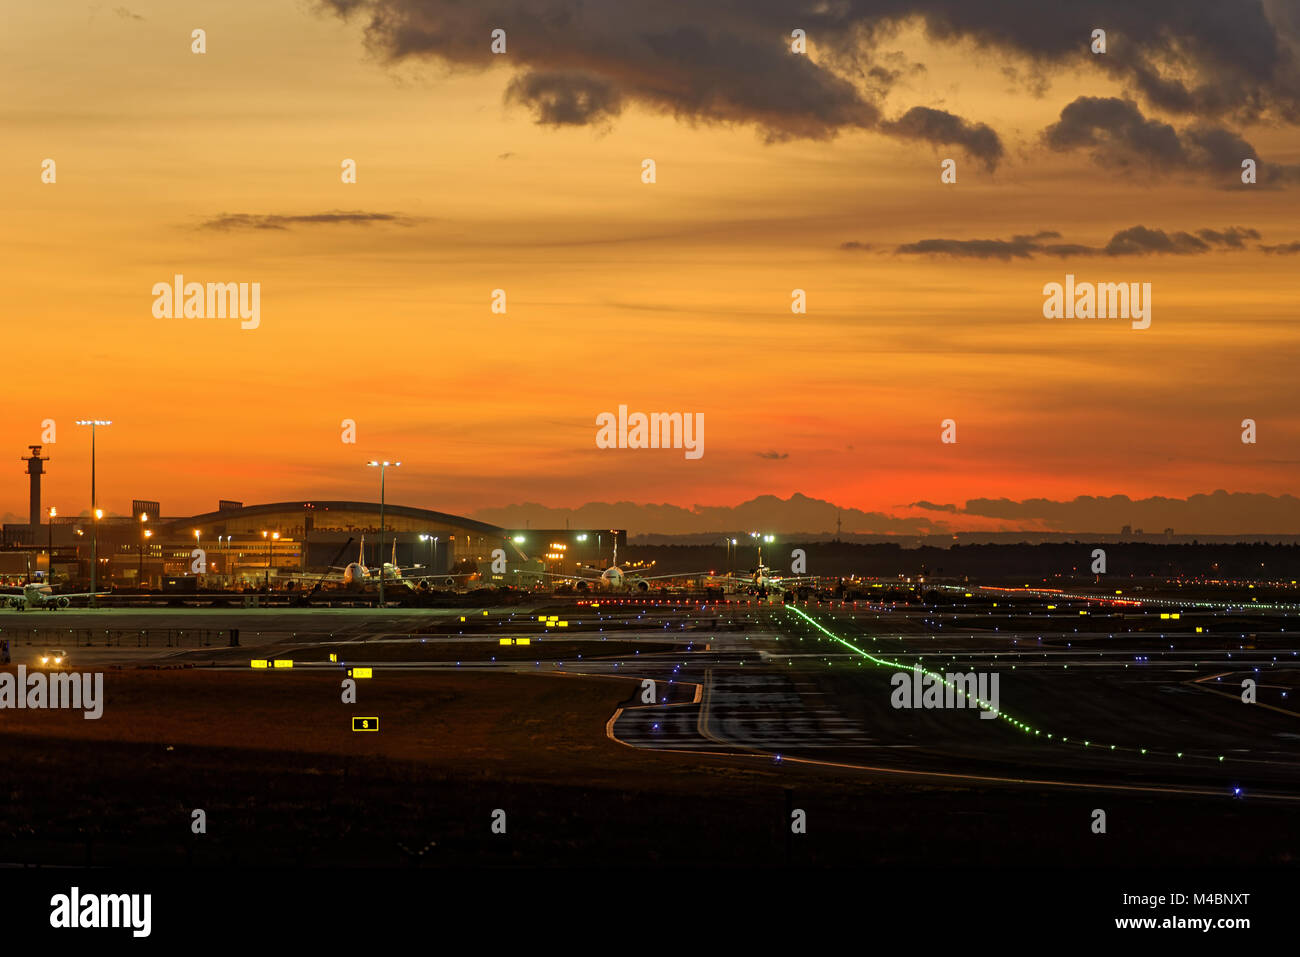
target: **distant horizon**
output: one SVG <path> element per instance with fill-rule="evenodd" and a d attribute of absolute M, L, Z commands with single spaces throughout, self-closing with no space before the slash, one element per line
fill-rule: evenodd
<path fill-rule="evenodd" d="M 1252 537 L 1300 535 L 1300 497 L 1219 490 L 1182 499 L 1159 497 L 1135 500 L 1125 495 L 1081 496 L 1069 501 L 989 499 L 967 501 L 961 505 L 920 502 L 869 512 L 794 493 L 787 497 L 760 495 L 732 506 L 682 506 L 669 503 L 589 502 L 577 507 L 558 507 L 529 502 L 461 511 L 444 503 L 429 504 L 412 496 L 388 494 L 388 505 L 427 508 L 507 528 L 626 528 L 630 539 L 649 536 L 686 537 L 756 530 L 782 535 L 906 538 L 943 536 L 1044 535 L 1117 536 L 1127 527 L 1130 535 L 1161 536 L 1170 528 L 1174 537 Z M 216 511 L 216 501 L 195 509 L 169 507 L 164 496 L 155 497 L 164 507 L 160 518 L 173 519 Z M 378 496 L 347 499 L 309 495 L 267 498 L 266 502 L 235 498 L 247 505 L 302 500 L 378 501 Z M 130 515 L 100 494 L 98 503 L 107 516 Z M 4 524 L 26 525 L 27 515 L 7 510 Z M 89 506 L 76 510 L 60 509 L 61 516 L 89 517 Z"/>

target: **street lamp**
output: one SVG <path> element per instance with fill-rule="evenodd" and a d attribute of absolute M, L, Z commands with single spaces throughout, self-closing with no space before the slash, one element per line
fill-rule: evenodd
<path fill-rule="evenodd" d="M 153 534 L 152 530 L 144 529 L 139 545 L 140 552 L 138 574 L 138 586 L 142 587 L 143 577 L 143 545 Z"/>
<path fill-rule="evenodd" d="M 724 537 L 723 541 L 728 571 L 730 573 L 733 569 L 733 562 L 735 547 L 738 541 L 734 538 Z"/>
<path fill-rule="evenodd" d="M 52 534 L 53 520 L 57 513 L 56 508 L 51 506 L 48 512 L 49 521 L 48 526 L 47 568 L 47 583 L 52 584 L 53 580 L 53 567 Z"/>
<path fill-rule="evenodd" d="M 387 467 L 400 467 L 401 461 L 395 462 L 372 460 L 366 466 L 380 468 L 381 476 L 381 493 L 379 531 L 379 556 L 380 562 L 379 603 L 382 608 L 385 602 L 384 591 L 385 568 L 383 561 L 384 509 L 385 499 L 385 480 Z"/>
<path fill-rule="evenodd" d="M 262 530 L 262 534 L 268 545 L 268 552 L 266 578 L 266 585 L 269 593 L 270 586 L 269 583 L 269 573 L 271 568 L 272 558 L 273 542 L 280 538 L 280 534 L 278 531 L 271 533 Z"/>
<path fill-rule="evenodd" d="M 111 426 L 112 420 L 88 419 L 76 420 L 77 425 L 90 427 L 92 438 L 92 473 L 91 478 L 92 508 L 92 557 L 89 606 L 95 606 L 96 578 L 98 560 L 97 551 L 97 535 L 98 519 L 102 514 L 97 510 L 96 481 L 95 433 L 98 426 Z"/>
<path fill-rule="evenodd" d="M 137 588 L 143 588 L 143 547 L 144 541 L 152 534 L 144 528 L 148 520 L 148 513 L 142 512 L 139 517 L 141 524 L 141 536 L 138 543 L 139 557 L 137 579 Z"/>

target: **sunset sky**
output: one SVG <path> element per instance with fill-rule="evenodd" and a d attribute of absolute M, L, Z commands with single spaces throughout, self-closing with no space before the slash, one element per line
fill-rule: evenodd
<path fill-rule="evenodd" d="M 404 461 L 388 481 L 388 500 L 462 514 L 523 501 L 564 508 L 602 500 L 730 507 L 757 496 L 803 494 L 867 512 L 916 515 L 909 503 L 1115 495 L 1184 497 L 1215 491 L 1294 494 L 1300 445 L 1296 296 L 1300 244 L 1300 26 L 1279 4 L 1154 3 L 1075 15 L 1071 5 L 932 2 L 828 5 L 574 2 L 453 4 L 412 0 L 145 4 L 11 5 L 0 38 L 4 271 L 9 355 L 0 447 L 13 454 L 0 511 L 25 521 L 27 484 L 17 459 L 54 418 L 45 500 L 70 514 L 88 506 L 89 436 L 75 418 L 112 418 L 98 443 L 100 505 L 123 513 L 133 497 L 159 499 L 170 516 L 214 509 L 218 499 L 377 498 L 374 455 Z M 1069 273 L 1083 281 L 1152 283 L 1153 323 L 1044 319 L 1042 286 Z M 704 413 L 704 455 L 595 448 L 595 416 L 618 409 Z M 229 319 L 155 319 L 151 287 L 180 273 L 188 280 L 261 283 L 260 328 Z M 1259 184 L 1241 185 L 1241 157 L 1259 160 Z M 957 528 L 990 524 L 959 512 L 933 515 Z M 1108 52 L 1089 52 L 1092 28 L 1108 28 Z M 507 30 L 507 53 L 490 54 L 491 28 Z M 807 290 L 808 314 L 791 314 L 792 289 Z M 807 55 L 789 51 L 793 28 L 807 30 Z M 1242 444 L 1242 419 L 1258 421 L 1258 444 Z M 939 443 L 944 418 L 957 420 L 957 444 Z M 940 183 L 940 162 L 956 159 L 957 184 Z M 357 160 L 357 184 L 340 182 L 343 159 Z M 191 53 L 192 29 L 206 29 L 207 53 Z M 489 311 L 495 288 L 508 294 L 507 315 Z M 656 160 L 657 183 L 641 183 L 642 159 Z M 355 446 L 339 439 L 346 418 L 358 423 Z M 57 161 L 57 183 L 41 183 L 44 159 Z"/>

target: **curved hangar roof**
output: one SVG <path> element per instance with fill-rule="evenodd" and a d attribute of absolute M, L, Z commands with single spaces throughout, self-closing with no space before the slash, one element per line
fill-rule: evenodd
<path fill-rule="evenodd" d="M 168 524 L 184 524 L 197 527 L 221 525 L 238 530 L 247 523 L 246 531 L 256 532 L 272 523 L 286 531 L 295 526 L 301 527 L 306 513 L 312 514 L 313 531 L 345 531 L 377 529 L 380 505 L 372 502 L 314 500 L 309 502 L 298 501 L 251 505 L 235 509 L 205 513 L 182 519 L 166 519 Z M 477 534 L 487 538 L 503 538 L 507 531 L 497 526 L 458 516 L 426 509 L 386 503 L 383 508 L 385 525 L 393 531 L 424 532 L 441 529 Z"/>

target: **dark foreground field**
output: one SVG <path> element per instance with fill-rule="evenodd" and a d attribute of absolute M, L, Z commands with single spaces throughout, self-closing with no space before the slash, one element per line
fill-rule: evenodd
<path fill-rule="evenodd" d="M 361 683 L 360 705 L 342 705 L 337 674 L 127 670 L 106 675 L 107 706 L 99 722 L 66 712 L 0 711 L 0 798 L 0 863 L 457 866 L 474 865 L 699 865 L 1110 866 L 1286 865 L 1295 862 L 1294 808 L 1239 801 L 1002 788 L 971 789 L 747 758 L 637 751 L 606 738 L 604 725 L 618 705 L 632 703 L 633 681 L 529 674 L 385 674 Z M 380 716 L 380 733 L 351 732 L 352 715 Z M 807 811 L 807 834 L 789 835 L 789 807 Z M 1088 825 L 1093 807 L 1107 809 L 1108 834 L 1093 835 Z M 207 834 L 191 834 L 191 811 L 206 811 Z M 490 830 L 495 809 L 506 811 L 506 834 Z"/>

